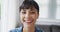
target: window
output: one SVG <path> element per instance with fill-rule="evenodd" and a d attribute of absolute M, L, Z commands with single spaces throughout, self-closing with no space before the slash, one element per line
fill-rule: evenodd
<path fill-rule="evenodd" d="M 38 17 L 44 18 L 48 18 L 48 4 L 49 0 L 34 0 L 39 4 L 40 10 L 40 16 Z"/>
<path fill-rule="evenodd" d="M 37 23 L 42 24 L 47 24 L 45 25 L 49 24 L 47 25 L 51 24 L 55 24 L 53 25 L 57 24 L 56 25 L 60 23 L 60 0 L 34 0 L 39 4 L 40 10 L 40 15 Z M 40 21 L 40 22 L 39 23 L 39 21 Z"/>
<path fill-rule="evenodd" d="M 40 16 L 38 17 L 42 18 L 46 18 L 55 19 L 60 19 L 60 0 L 34 0 L 39 4 L 40 8 Z"/>
<path fill-rule="evenodd" d="M 60 0 L 57 0 L 57 10 L 56 15 L 56 19 L 60 19 Z"/>

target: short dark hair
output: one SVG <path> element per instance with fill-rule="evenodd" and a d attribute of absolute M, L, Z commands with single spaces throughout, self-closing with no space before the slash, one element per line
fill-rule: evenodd
<path fill-rule="evenodd" d="M 25 0 L 25 2 L 24 0 L 22 4 L 19 8 L 19 13 L 21 10 L 22 9 L 28 9 L 33 7 L 36 8 L 38 13 L 39 13 L 39 7 L 37 3 L 33 0 Z"/>

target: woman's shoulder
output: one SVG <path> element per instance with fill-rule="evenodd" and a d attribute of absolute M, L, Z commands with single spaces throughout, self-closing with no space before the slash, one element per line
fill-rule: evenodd
<path fill-rule="evenodd" d="M 9 31 L 11 32 L 21 32 L 22 28 L 23 27 L 18 27 L 20 28 L 16 28 Z"/>
<path fill-rule="evenodd" d="M 22 32 L 22 27 L 18 27 L 20 28 L 16 28 L 9 31 L 11 32 Z M 36 32 L 43 32 L 42 29 L 38 28 L 40 27 L 34 27 L 36 28 L 35 31 Z"/>

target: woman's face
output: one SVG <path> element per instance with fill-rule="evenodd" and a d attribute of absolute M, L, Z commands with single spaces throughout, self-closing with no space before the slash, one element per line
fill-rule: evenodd
<path fill-rule="evenodd" d="M 37 11 L 38 10 L 34 8 L 32 9 L 21 9 L 20 13 L 20 17 L 22 24 L 26 26 L 26 25 L 29 26 L 34 25 L 39 15 Z"/>

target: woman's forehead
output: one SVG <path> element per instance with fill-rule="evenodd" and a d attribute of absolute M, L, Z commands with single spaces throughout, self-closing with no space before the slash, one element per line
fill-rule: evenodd
<path fill-rule="evenodd" d="M 38 9 L 21 9 L 21 11 L 36 11 Z"/>

